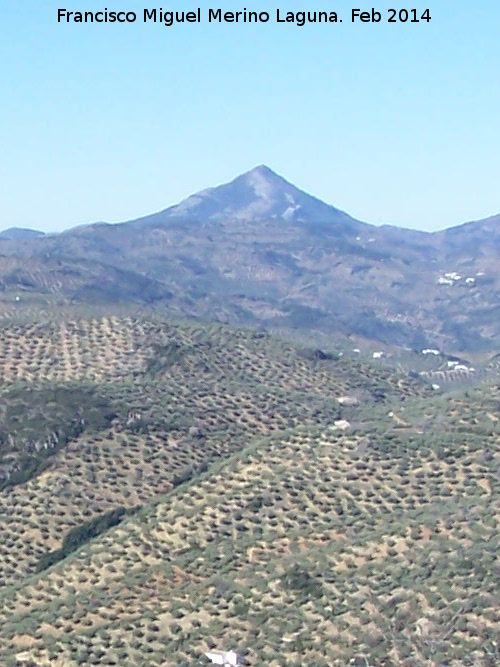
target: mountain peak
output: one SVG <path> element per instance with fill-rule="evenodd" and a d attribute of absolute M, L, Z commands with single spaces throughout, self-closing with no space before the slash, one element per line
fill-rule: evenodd
<path fill-rule="evenodd" d="M 276 181 L 287 182 L 282 177 L 271 169 L 267 165 L 261 164 L 246 172 L 237 178 L 258 179 L 262 179 L 270 181 Z"/>
<path fill-rule="evenodd" d="M 283 193 L 288 192 L 288 197 L 289 203 L 293 203 L 294 198 L 291 191 L 302 192 L 288 182 L 265 165 L 259 165 L 251 170 L 235 178 L 228 186 L 239 187 L 243 185 L 247 187 L 254 192 L 256 198 L 269 201 L 273 198 L 279 198 Z"/>
<path fill-rule="evenodd" d="M 247 175 L 254 174 L 259 174 L 263 176 L 277 176 L 277 174 L 270 168 L 266 165 L 264 164 L 260 164 L 255 167 L 247 172 L 246 173 Z"/>
<path fill-rule="evenodd" d="M 177 205 L 141 220 L 142 224 L 164 224 L 169 219 L 184 219 L 192 221 L 211 222 L 225 224 L 277 220 L 300 223 L 357 223 L 346 214 L 299 189 L 276 173 L 266 165 L 261 164 L 238 176 L 230 182 L 204 190 L 192 195 Z"/>

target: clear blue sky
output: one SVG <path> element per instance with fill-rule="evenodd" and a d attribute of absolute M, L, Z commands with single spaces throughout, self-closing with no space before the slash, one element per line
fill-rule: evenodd
<path fill-rule="evenodd" d="M 272 14 L 269 24 L 193 25 L 170 27 L 142 23 L 143 8 L 197 9 L 197 0 L 152 4 L 136 0 L 2 0 L 0 10 L 0 228 L 23 226 L 55 231 L 86 222 L 125 220 L 163 208 L 200 189 L 226 181 L 263 162 L 300 187 L 363 220 L 424 229 L 436 229 L 500 212 L 500 3 L 496 0 L 424 0 L 431 4 L 372 2 L 386 16 L 387 7 L 430 8 L 431 22 L 415 24 L 350 24 L 350 11 L 358 1 L 292 0 L 204 3 L 201 7 L 204 18 L 209 8 L 267 10 Z M 72 10 L 125 9 L 138 11 L 140 21 L 134 24 L 57 24 L 57 8 Z M 275 10 L 337 10 L 343 24 L 279 25 L 274 21 Z"/>

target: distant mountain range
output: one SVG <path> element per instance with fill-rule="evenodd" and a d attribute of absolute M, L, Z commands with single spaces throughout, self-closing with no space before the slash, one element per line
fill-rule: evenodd
<path fill-rule="evenodd" d="M 0 238 L 11 240 L 26 239 L 30 239 L 43 237 L 45 234 L 44 232 L 36 230 L 24 228 L 20 228 L 12 227 L 0 232 Z"/>
<path fill-rule="evenodd" d="M 389 226 L 378 227 L 359 221 L 297 188 L 265 166 L 259 166 L 229 183 L 194 194 L 181 203 L 154 214 L 120 224 L 95 223 L 48 236 L 32 230 L 12 229 L 0 233 L 0 285 L 3 302 L 24 292 L 42 299 L 57 296 L 77 302 L 149 304 L 171 313 L 310 335 L 350 337 L 354 340 L 416 348 L 434 347 L 451 352 L 487 352 L 500 347 L 500 215 L 431 234 Z"/>

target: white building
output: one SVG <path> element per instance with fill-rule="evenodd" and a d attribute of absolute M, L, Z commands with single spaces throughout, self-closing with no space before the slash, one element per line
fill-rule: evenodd
<path fill-rule="evenodd" d="M 231 651 L 213 651 L 205 653 L 205 656 L 214 664 L 226 666 L 236 666 L 240 665 L 240 657 L 235 651 L 229 650 Z"/>

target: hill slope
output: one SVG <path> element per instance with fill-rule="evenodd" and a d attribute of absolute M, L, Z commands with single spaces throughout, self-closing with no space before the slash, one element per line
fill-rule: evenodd
<path fill-rule="evenodd" d="M 110 317 L 6 328 L 0 332 L 1 399 L 1 501 L 0 660 L 9 665 L 66 666 L 104 664 L 195 665 L 209 648 L 236 648 L 247 665 L 426 665 L 494 665 L 499 658 L 498 559 L 500 441 L 497 386 L 439 397 L 424 385 L 389 371 L 276 341 L 265 334 L 214 326 L 180 325 L 157 320 Z"/>
<path fill-rule="evenodd" d="M 174 325 L 159 321 L 112 317 L 54 324 L 11 327 L 0 332 L 1 399 L 3 407 L 0 416 L 0 484 L 2 504 L 0 559 L 3 565 L 0 584 L 7 585 L 34 571 L 41 557 L 61 547 L 64 535 L 72 527 L 121 506 L 137 507 L 205 468 L 208 464 L 237 452 L 254 439 L 294 426 L 321 423 L 332 424 L 353 409 L 339 404 L 336 398 L 352 391 L 371 404 L 396 397 L 430 393 L 425 386 L 382 369 L 325 358 L 276 342 L 264 335 L 224 329 Z"/>

